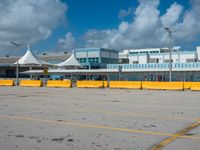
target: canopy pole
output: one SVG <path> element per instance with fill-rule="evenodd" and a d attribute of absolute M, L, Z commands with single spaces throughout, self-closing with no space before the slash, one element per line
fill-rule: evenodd
<path fill-rule="evenodd" d="M 19 60 L 17 60 L 16 73 L 16 85 L 19 85 Z"/>
<path fill-rule="evenodd" d="M 29 68 L 30 72 L 32 69 L 31 65 Z M 30 74 L 30 78 L 32 81 L 32 74 Z"/>

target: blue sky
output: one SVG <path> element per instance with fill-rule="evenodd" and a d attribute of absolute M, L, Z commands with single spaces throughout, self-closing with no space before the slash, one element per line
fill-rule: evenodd
<path fill-rule="evenodd" d="M 200 14 L 199 12 L 200 4 L 199 0 L 50 0 L 28 0 L 16 0 L 11 3 L 5 0 L 0 1 L 0 14 L 3 21 L 0 22 L 0 29 L 3 33 L 0 32 L 0 46 L 1 44 L 0 55 L 11 54 L 13 53 L 13 47 L 7 44 L 10 41 L 22 41 L 31 44 L 32 49 L 39 54 L 44 51 L 48 52 L 69 51 L 74 48 L 85 47 L 100 47 L 111 48 L 120 50 L 132 48 L 159 47 L 166 47 L 168 44 L 168 38 L 166 33 L 163 29 L 163 27 L 169 27 L 177 31 L 174 34 L 174 45 L 180 45 L 186 50 L 195 50 L 196 46 L 200 45 L 199 41 L 200 25 Z M 9 17 L 5 17 L 4 13 L 8 13 Z M 20 17 L 16 15 L 20 13 Z M 6 34 L 11 31 L 11 33 Z"/>
<path fill-rule="evenodd" d="M 47 40 L 40 42 L 34 46 L 33 47 L 37 49 L 41 49 L 46 50 L 54 48 L 58 39 L 64 37 L 67 32 L 69 32 L 73 33 L 73 36 L 80 40 L 87 30 L 93 29 L 100 30 L 106 29 L 117 28 L 121 21 L 122 21 L 118 16 L 121 9 L 127 10 L 129 7 L 133 7 L 133 11 L 138 7 L 139 3 L 138 1 L 134 0 L 78 0 L 63 0 L 62 2 L 67 4 L 68 8 L 67 12 L 66 13 L 67 22 L 68 23 L 59 25 L 53 32 L 53 33 Z M 175 2 L 183 6 L 185 10 L 189 10 L 191 6 L 188 0 L 161 0 L 158 8 L 160 12 L 161 15 L 163 15 L 171 5 Z M 188 46 L 183 44 L 182 47 L 189 48 L 195 48 L 196 44 L 199 44 L 194 42 L 194 46 Z M 133 18 L 133 16 L 129 17 L 127 17 L 123 20 L 130 22 Z M 84 47 L 84 43 L 80 42 L 81 44 L 73 47 Z"/>
<path fill-rule="evenodd" d="M 121 9 L 126 9 L 130 7 L 131 6 L 136 7 L 138 3 L 137 1 L 133 0 L 81 0 L 63 0 L 62 2 L 66 3 L 68 6 L 68 10 L 66 13 L 66 17 L 68 21 L 67 24 L 65 24 L 61 25 L 54 30 L 52 36 L 47 40 L 39 43 L 33 48 L 44 49 L 49 49 L 54 48 L 58 39 L 65 36 L 66 32 L 72 32 L 76 38 L 80 37 L 89 29 L 99 29 L 112 28 L 116 28 L 120 22 L 120 19 L 118 18 L 118 14 Z"/>

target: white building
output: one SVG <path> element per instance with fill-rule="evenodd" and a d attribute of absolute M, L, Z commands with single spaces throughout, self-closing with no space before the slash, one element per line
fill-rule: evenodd
<path fill-rule="evenodd" d="M 138 64 L 157 63 L 169 63 L 169 49 L 167 48 L 147 48 L 143 49 L 135 49 L 123 50 L 123 51 L 119 53 L 119 58 L 124 59 L 128 59 L 129 64 Z M 198 46 L 196 51 L 182 51 L 180 46 L 175 46 L 177 47 L 173 47 L 172 52 L 172 63 L 181 63 L 192 62 L 196 62 L 200 60 L 200 46 L 199 48 Z"/>

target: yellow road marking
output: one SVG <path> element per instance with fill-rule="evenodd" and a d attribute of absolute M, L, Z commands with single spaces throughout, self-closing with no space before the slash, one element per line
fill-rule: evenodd
<path fill-rule="evenodd" d="M 167 133 L 158 132 L 150 131 L 140 130 L 136 130 L 125 128 L 121 128 L 108 126 L 98 125 L 86 124 L 77 122 L 65 121 L 59 121 L 46 119 L 42 119 L 34 118 L 26 116 L 27 117 L 21 116 L 16 116 L 4 115 L 0 115 L 0 118 L 5 119 L 23 120 L 30 121 L 46 123 L 51 124 L 65 125 L 74 126 L 82 127 L 87 128 L 105 129 L 110 130 L 117 131 L 121 131 L 133 133 L 137 133 L 151 135 L 167 136 L 172 137 L 176 137 L 189 139 L 200 140 L 200 137 L 194 137 L 183 135 L 179 135 Z"/>
<path fill-rule="evenodd" d="M 48 109 L 45 107 L 46 110 L 50 110 L 59 111 L 70 112 L 83 113 L 81 112 L 90 113 L 98 113 L 110 115 L 123 116 L 134 116 L 149 117 L 153 118 L 157 119 L 155 118 L 161 119 L 159 118 L 165 119 L 182 120 L 192 120 L 197 121 L 199 118 L 190 117 L 186 116 L 177 115 L 173 116 L 167 115 L 160 115 L 151 113 L 151 114 L 142 113 L 122 112 L 116 112 L 100 110 L 84 109 L 73 109 L 69 108 L 61 109 L 60 107 L 58 108 L 48 108 Z M 26 105 L 25 105 L 25 107 L 30 107 Z M 35 108 L 34 106 L 33 108 Z"/>
<path fill-rule="evenodd" d="M 120 112 L 113 112 L 98 110 L 91 110 L 87 109 L 89 110 L 79 109 L 62 109 L 58 108 L 60 109 L 52 109 L 54 110 L 61 111 L 72 112 L 83 113 L 81 112 L 90 113 L 98 113 L 111 115 L 115 115 L 120 116 L 118 115 L 125 116 L 138 116 L 147 117 L 156 118 L 160 118 L 164 119 L 162 118 L 177 120 L 198 120 L 199 118 L 188 117 L 180 116 L 175 116 L 175 117 L 164 115 L 166 116 L 160 116 L 156 114 L 150 114 L 140 113 L 136 113 Z"/>
<path fill-rule="evenodd" d="M 99 113 L 108 115 L 125 116 L 130 116 L 143 117 L 159 119 L 167 119 L 171 120 L 169 119 L 178 120 L 191 120 L 195 121 L 199 119 L 200 118 L 191 117 L 180 115 L 170 116 L 168 115 L 162 116 L 158 114 L 148 113 L 149 114 L 145 113 L 141 113 L 127 112 L 119 112 L 99 110 L 85 109 L 78 109 L 64 108 L 64 109 L 59 107 L 58 109 L 58 107 L 50 108 L 47 109 L 45 106 L 45 108 L 41 107 L 39 108 L 51 111 L 54 110 L 52 111 L 67 112 L 72 112 L 81 113 L 83 112 L 88 113 L 92 112 L 90 113 Z M 25 108 L 29 107 L 29 106 L 24 105 L 26 106 L 20 108 Z M 32 108 L 36 109 L 39 107 L 30 107 Z"/>
<path fill-rule="evenodd" d="M 148 113 L 135 113 L 129 112 L 131 113 L 127 112 L 116 112 L 100 110 L 84 109 L 78 109 L 64 108 L 64 109 L 59 107 L 55 108 L 57 107 L 52 108 L 40 107 L 40 108 L 51 111 L 54 110 L 52 111 L 67 112 L 86 113 L 99 113 L 108 115 L 125 116 L 138 116 L 157 119 L 167 119 L 171 120 L 169 119 L 178 120 L 191 120 L 195 121 L 199 119 L 200 118 L 191 117 L 180 115 L 171 116 L 169 115 L 161 115 L 150 113 L 146 114 Z M 26 108 L 30 106 L 24 105 L 22 106 L 25 106 L 21 108 Z M 35 109 L 39 107 L 30 107 Z"/>
<path fill-rule="evenodd" d="M 187 135 L 185 134 L 197 127 L 200 126 L 200 120 L 197 120 L 199 121 L 193 123 L 179 131 L 172 136 L 169 137 L 165 139 L 151 148 L 150 150 L 161 150 L 162 148 L 176 140 L 178 138 L 182 138 L 180 137 Z"/>

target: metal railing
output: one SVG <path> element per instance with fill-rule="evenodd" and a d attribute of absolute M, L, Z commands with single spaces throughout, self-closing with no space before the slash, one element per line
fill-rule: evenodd
<path fill-rule="evenodd" d="M 122 66 L 122 69 L 168 69 L 169 67 L 169 63 L 149 63 L 147 64 L 109 64 L 107 65 L 107 69 L 118 69 L 119 66 Z M 200 62 L 195 62 L 193 63 L 172 63 L 172 68 L 177 69 L 181 69 L 200 68 Z"/>

